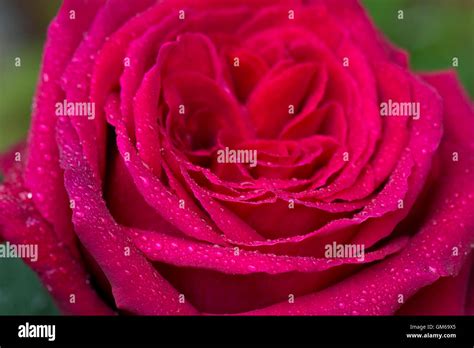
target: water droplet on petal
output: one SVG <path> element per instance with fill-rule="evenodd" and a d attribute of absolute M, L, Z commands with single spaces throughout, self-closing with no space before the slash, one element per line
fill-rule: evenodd
<path fill-rule="evenodd" d="M 148 179 L 142 176 L 139 177 L 145 186 L 149 185 L 148 184 Z"/>

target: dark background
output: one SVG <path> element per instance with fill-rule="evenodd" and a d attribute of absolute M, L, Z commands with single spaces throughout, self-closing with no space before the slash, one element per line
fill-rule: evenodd
<path fill-rule="evenodd" d="M 474 96 L 474 0 L 363 0 L 364 4 L 373 18 L 376 24 L 395 44 L 406 49 L 410 54 L 411 67 L 417 71 L 425 71 L 446 69 L 451 67 L 453 57 L 459 57 L 458 73 L 470 96 Z M 57 0 L 0 0 L 0 152 L 26 137 L 30 118 L 31 101 L 35 88 L 47 26 L 56 13 L 61 1 Z M 39 314 L 59 314 L 48 294 L 32 271 L 19 260 L 11 259 L 0 259 L 0 315 Z M 21 69 L 14 66 L 14 57 L 21 57 L 22 63 Z M 399 9 L 404 11 L 404 20 L 397 19 Z"/>

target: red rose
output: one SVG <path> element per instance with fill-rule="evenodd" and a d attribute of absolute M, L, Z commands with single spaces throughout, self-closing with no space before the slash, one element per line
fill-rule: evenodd
<path fill-rule="evenodd" d="M 65 314 L 109 314 L 116 312 L 139 314 L 244 314 L 267 315 L 292 314 L 459 314 L 472 313 L 472 286 L 468 297 L 472 262 L 474 185 L 472 178 L 474 126 L 472 105 L 452 72 L 419 76 L 408 70 L 406 54 L 387 43 L 356 1 L 133 0 L 88 1 L 66 0 L 49 29 L 28 144 L 2 158 L 6 179 L 0 190 L 0 230 L 5 241 L 39 245 L 38 261 L 26 260 L 39 275 Z M 18 152 L 28 160 L 15 162 Z"/>

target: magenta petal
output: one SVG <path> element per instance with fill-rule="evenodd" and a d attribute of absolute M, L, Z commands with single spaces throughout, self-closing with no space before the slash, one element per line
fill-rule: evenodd
<path fill-rule="evenodd" d="M 473 261 L 467 260 L 459 274 L 453 277 L 444 277 L 432 284 L 422 289 L 401 307 L 396 315 L 467 315 L 467 303 L 474 295 L 469 288 L 469 281 L 472 271 L 472 267 Z M 471 254 L 471 260 L 473 259 Z"/>
<path fill-rule="evenodd" d="M 96 81 L 95 69 L 98 52 L 102 49 L 108 38 L 122 26 L 141 16 L 133 16 L 141 12 L 154 3 L 154 0 L 137 0 L 124 3 L 120 0 L 110 0 L 98 11 L 91 26 L 80 45 L 75 52 L 61 78 L 61 85 L 65 92 L 68 102 L 94 102 L 96 111 L 93 119 L 81 117 L 72 117 L 71 121 L 77 132 L 86 156 L 96 174 L 104 175 L 106 162 L 105 160 L 106 131 L 101 101 L 95 98 L 93 92 Z M 113 84 L 114 78 L 120 74 L 123 64 L 109 64 L 107 80 L 102 82 L 101 88 L 107 91 L 107 84 Z"/>
<path fill-rule="evenodd" d="M 55 103 L 65 98 L 59 82 L 62 75 L 73 54 L 83 38 L 83 32 L 88 29 L 97 12 L 102 5 L 104 1 L 92 1 L 85 3 L 79 0 L 67 0 L 63 4 L 57 16 L 49 28 L 38 88 L 33 107 L 31 127 L 28 143 L 28 159 L 25 171 L 25 184 L 34 194 L 33 199 L 42 215 L 53 225 L 54 231 L 68 246 L 74 252 L 76 248 L 74 244 L 75 240 L 72 230 L 67 196 L 63 183 L 63 174 L 59 164 L 59 155 L 55 135 L 57 118 L 55 114 Z M 72 23 L 68 16 L 71 10 L 77 11 L 77 19 Z"/>
<path fill-rule="evenodd" d="M 157 87 L 160 85 L 159 69 L 155 64 L 144 76 L 136 94 L 133 106 L 134 121 L 136 126 L 136 131 L 137 147 L 140 157 L 151 169 L 155 175 L 159 176 L 161 172 L 161 161 L 160 146 L 158 124 L 159 111 L 156 107 L 161 90 Z"/>
<path fill-rule="evenodd" d="M 374 25 L 361 5 L 359 1 L 355 0 L 310 0 L 311 3 L 322 3 L 326 5 L 330 14 L 337 19 L 339 23 L 343 25 L 350 30 L 352 38 L 372 60 L 381 61 L 388 59 L 404 67 L 408 66 L 408 57 L 407 53 L 388 42 L 380 33 Z"/>
<path fill-rule="evenodd" d="M 20 169 L 18 164 L 7 173 L 5 182 L 0 187 L 0 239 L 3 238 L 13 244 L 33 244 L 38 246 L 38 260 L 23 259 L 39 276 L 43 283 L 51 294 L 63 313 L 77 315 L 113 315 L 114 311 L 102 301 L 90 284 L 90 278 L 77 258 L 71 253 L 63 242 L 56 235 L 51 226 L 36 209 L 29 192 L 23 185 Z M 75 295 L 75 303 L 70 303 L 71 295 Z"/>
<path fill-rule="evenodd" d="M 160 48 L 158 61 L 164 80 L 168 76 L 178 73 L 189 72 L 193 72 L 202 74 L 212 79 L 218 79 L 220 72 L 219 60 L 212 43 L 207 37 L 201 34 L 183 34 L 177 38 L 176 42 L 167 43 Z M 193 59 L 188 58 L 193 57 Z"/>
<path fill-rule="evenodd" d="M 156 60 L 156 56 L 159 48 L 168 39 L 174 36 L 179 28 L 178 17 L 171 14 L 150 28 L 127 47 L 127 53 L 123 52 L 123 56 L 117 57 L 117 46 L 109 44 L 100 54 L 100 64 L 105 66 L 103 71 L 107 71 L 111 60 L 122 60 L 117 62 L 118 66 L 124 64 L 124 69 L 120 78 L 120 99 L 122 116 L 126 123 L 131 126 L 137 122 L 135 118 L 140 117 L 132 107 L 140 106 L 142 100 L 136 100 L 138 94 L 137 90 L 143 86 L 144 74 L 149 75 L 150 67 Z M 125 47 L 128 41 L 122 42 L 120 34 L 115 40 L 121 42 Z M 151 97 L 160 92 L 156 89 L 150 93 Z M 98 93 L 104 93 L 103 89 L 98 91 Z M 145 94 L 142 98 L 147 98 Z"/>
<path fill-rule="evenodd" d="M 368 252 L 362 261 L 355 258 L 337 259 L 291 256 L 281 256 L 231 247 L 220 247 L 154 232 L 140 231 L 135 229 L 132 233 L 134 237 L 134 243 L 150 260 L 164 262 L 175 266 L 204 268 L 230 274 L 240 274 L 261 273 L 276 274 L 294 271 L 301 272 L 317 272 L 345 264 L 364 264 L 382 259 L 389 255 L 397 252 L 406 245 L 407 239 L 403 238 L 396 240 L 381 248 L 372 252 Z"/>
<path fill-rule="evenodd" d="M 123 227 L 117 224 L 110 215 L 101 196 L 99 183 L 85 159 L 73 128 L 66 120 L 58 124 L 62 135 L 60 142 L 62 165 L 65 171 L 65 185 L 71 198 L 75 201 L 73 220 L 77 234 L 83 244 L 98 263 L 110 282 L 117 307 L 127 312 L 138 314 L 161 315 L 196 314 L 194 308 L 186 303 L 179 303 L 178 299 L 179 295 L 176 291 L 153 267 L 134 246 L 126 236 Z"/>
<path fill-rule="evenodd" d="M 204 208 L 211 217 L 214 222 L 224 233 L 227 239 L 237 241 L 247 242 L 265 239 L 261 236 L 252 228 L 235 214 L 212 197 L 209 192 L 204 190 L 191 178 L 189 174 L 183 171 L 183 175 L 187 183 L 194 194 Z"/>
<path fill-rule="evenodd" d="M 143 229 L 147 229 L 161 231 L 166 231 L 169 233 L 180 234 L 174 226 L 165 222 L 157 212 L 145 202 L 143 198 L 137 190 L 133 181 L 124 163 L 124 160 L 118 152 L 109 152 L 109 166 L 107 179 L 104 183 L 104 197 L 112 215 L 119 224 Z M 129 204 L 132 200 L 133 204 Z"/>
<path fill-rule="evenodd" d="M 258 135 L 262 137 L 276 137 L 290 119 L 288 111 L 289 105 L 293 105 L 296 110 L 303 100 L 317 73 L 316 65 L 311 63 L 303 63 L 283 70 L 275 77 L 276 73 L 270 72 L 269 77 L 264 79 L 257 86 L 249 98 L 248 105 L 248 109 Z"/>

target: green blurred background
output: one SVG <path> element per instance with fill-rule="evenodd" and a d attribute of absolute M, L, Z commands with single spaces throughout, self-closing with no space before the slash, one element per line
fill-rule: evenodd
<path fill-rule="evenodd" d="M 419 71 L 439 70 L 452 67 L 452 57 L 459 57 L 458 73 L 471 98 L 474 94 L 474 0 L 363 0 L 364 4 L 373 18 L 376 24 L 395 44 L 406 49 L 410 53 L 412 69 Z M 31 101 L 35 87 L 47 25 L 55 14 L 61 2 L 57 0 L 0 0 L 0 152 L 26 137 L 29 122 Z M 0 315 L 41 314 L 58 314 L 57 309 L 33 272 L 20 261 L 12 259 L 0 259 Z M 21 57 L 21 68 L 14 66 L 15 57 Z M 399 10 L 403 10 L 404 20 L 397 19 Z"/>

